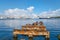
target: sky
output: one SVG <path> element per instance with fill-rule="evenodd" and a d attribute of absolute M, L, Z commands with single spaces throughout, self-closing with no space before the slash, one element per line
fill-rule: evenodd
<path fill-rule="evenodd" d="M 13 15 L 15 17 L 20 17 L 18 16 L 25 17 L 33 17 L 33 18 L 38 16 L 43 17 L 57 16 L 60 16 L 60 0 L 0 0 L 0 15 L 5 15 L 12 16 Z"/>

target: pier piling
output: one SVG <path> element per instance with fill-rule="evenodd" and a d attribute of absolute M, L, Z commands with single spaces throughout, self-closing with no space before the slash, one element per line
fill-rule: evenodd
<path fill-rule="evenodd" d="M 29 40 L 33 40 L 33 37 L 29 37 Z"/>
<path fill-rule="evenodd" d="M 17 38 L 17 35 L 13 35 L 13 40 L 17 40 L 18 36 Z"/>

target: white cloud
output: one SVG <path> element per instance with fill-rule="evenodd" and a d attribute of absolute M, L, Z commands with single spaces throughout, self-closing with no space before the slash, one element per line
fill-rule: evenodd
<path fill-rule="evenodd" d="M 56 16 L 60 16 L 60 9 L 56 9 L 58 10 L 51 11 L 47 11 L 41 12 L 39 16 L 42 17 L 49 17 L 53 16 L 51 17 Z"/>
<path fill-rule="evenodd" d="M 38 18 L 37 14 L 33 14 L 35 13 L 32 14 L 33 18 Z"/>
<path fill-rule="evenodd" d="M 32 13 L 34 8 L 35 7 L 31 6 L 28 8 L 26 9 L 28 10 L 16 8 L 14 9 L 9 9 L 4 11 L 5 15 L 7 15 L 13 17 L 18 17 L 16 18 L 20 17 L 24 17 L 27 18 L 28 17 L 33 18 L 37 16 L 37 15 Z"/>
<path fill-rule="evenodd" d="M 33 6 L 29 6 L 31 7 L 27 8 L 28 11 L 32 12 L 34 8 Z"/>
<path fill-rule="evenodd" d="M 14 17 L 20 17 L 18 18 L 23 17 L 27 18 L 28 17 L 33 18 L 37 18 L 37 16 L 44 17 L 48 17 L 49 15 L 49 17 L 54 16 L 60 16 L 60 9 L 54 10 L 55 11 L 50 10 L 39 13 L 37 13 L 39 15 L 36 15 L 36 13 L 34 13 L 33 12 L 34 7 L 32 6 L 28 7 L 25 11 L 25 9 L 20 9 L 18 8 L 5 10 L 4 13 L 6 15 Z"/>
<path fill-rule="evenodd" d="M 4 14 L 5 12 L 5 15 L 16 17 L 22 17 L 26 16 L 28 12 L 27 11 L 27 10 L 16 8 L 15 9 L 11 9 L 5 10 Z"/>

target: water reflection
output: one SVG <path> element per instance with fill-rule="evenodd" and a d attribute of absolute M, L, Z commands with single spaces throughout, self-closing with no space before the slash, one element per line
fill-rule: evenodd
<path fill-rule="evenodd" d="M 17 29 L 21 29 L 21 26 L 27 24 L 27 23 L 30 24 L 28 23 L 32 24 L 34 22 L 39 21 L 37 22 L 42 21 L 43 21 L 45 26 L 49 29 L 53 29 L 60 28 L 60 19 L 27 19 L 29 20 L 25 19 L 23 20 L 21 19 L 19 20 L 0 20 L 0 25 L 1 23 L 0 28 L 3 27 L 13 28 Z"/>
<path fill-rule="evenodd" d="M 4 25 L 8 25 L 6 26 L 11 27 L 17 29 L 21 29 L 21 26 L 26 24 L 29 23 L 27 24 L 35 22 L 32 20 L 7 20 L 3 22 L 6 24 Z"/>

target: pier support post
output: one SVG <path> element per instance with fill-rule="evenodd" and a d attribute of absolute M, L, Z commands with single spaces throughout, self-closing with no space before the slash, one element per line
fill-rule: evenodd
<path fill-rule="evenodd" d="M 47 36 L 46 35 L 45 40 L 50 40 L 49 36 Z"/>
<path fill-rule="evenodd" d="M 17 35 L 14 35 L 13 38 L 13 40 L 17 40 Z"/>
<path fill-rule="evenodd" d="M 51 40 L 49 38 L 45 38 L 45 40 Z"/>
<path fill-rule="evenodd" d="M 33 37 L 29 37 L 29 40 L 33 40 Z"/>

